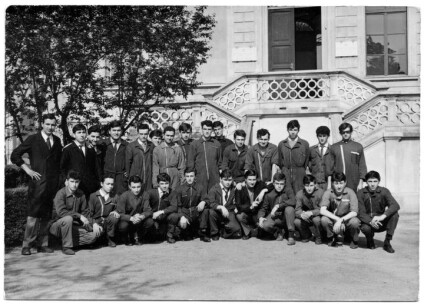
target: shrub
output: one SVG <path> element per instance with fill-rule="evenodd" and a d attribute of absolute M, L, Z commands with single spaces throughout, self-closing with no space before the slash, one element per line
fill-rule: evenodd
<path fill-rule="evenodd" d="M 24 170 L 19 167 L 15 165 L 6 165 L 5 168 L 5 188 L 13 188 L 17 187 L 21 185 L 27 185 L 29 181 L 29 177 Z"/>
<path fill-rule="evenodd" d="M 28 197 L 27 195 L 28 189 L 25 185 L 17 188 L 11 189 L 5 189 L 5 242 L 5 246 L 14 246 L 22 244 L 24 229 L 25 229 L 27 210 L 27 201 Z"/>

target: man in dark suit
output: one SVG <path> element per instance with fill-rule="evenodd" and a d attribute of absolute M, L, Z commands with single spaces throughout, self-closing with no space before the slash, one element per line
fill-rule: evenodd
<path fill-rule="evenodd" d="M 96 192 L 100 186 L 100 180 L 101 174 L 98 161 L 97 160 L 97 156 L 94 148 L 89 148 L 86 144 L 86 127 L 81 124 L 76 124 L 72 130 L 75 137 L 74 141 L 63 148 L 60 166 L 62 178 L 61 180 L 64 181 L 66 177 L 67 173 L 70 169 L 80 172 L 81 176 L 81 181 L 79 187 L 79 189 L 83 191 L 88 201 L 91 193 Z"/>
<path fill-rule="evenodd" d="M 221 230 L 223 227 L 222 236 L 225 238 L 241 238 L 241 228 L 236 218 L 235 211 L 236 207 L 234 203 L 235 192 L 235 188 L 233 184 L 233 177 L 231 171 L 228 169 L 224 169 L 220 175 L 220 183 L 214 185 L 209 192 L 208 195 L 207 201 L 210 207 L 209 215 L 210 233 L 212 240 L 219 240 Z"/>
<path fill-rule="evenodd" d="M 35 134 L 31 135 L 11 153 L 11 162 L 22 168 L 31 178 L 28 188 L 28 214 L 23 243 L 22 255 L 31 255 L 30 249 L 34 242 L 37 241 L 37 251 L 49 253 L 54 251 L 48 247 L 48 223 L 50 219 L 53 206 L 53 199 L 58 189 L 59 184 L 60 166 L 60 162 L 62 150 L 62 145 L 60 139 L 53 134 L 57 124 L 54 114 L 45 114 L 42 119 L 42 130 Z M 30 163 L 29 167 L 21 157 L 28 152 Z"/>

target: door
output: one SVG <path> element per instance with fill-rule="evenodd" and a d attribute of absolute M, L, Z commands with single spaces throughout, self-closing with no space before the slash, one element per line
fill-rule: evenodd
<path fill-rule="evenodd" d="M 295 35 L 294 8 L 290 8 L 286 9 L 277 9 L 269 10 L 269 40 L 269 71 L 284 70 L 291 71 L 289 70 L 294 70 L 295 64 Z"/>

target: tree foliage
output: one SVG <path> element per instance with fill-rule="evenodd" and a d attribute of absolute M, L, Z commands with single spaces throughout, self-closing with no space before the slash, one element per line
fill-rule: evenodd
<path fill-rule="evenodd" d="M 27 114 L 28 109 L 34 109 L 35 117 L 40 121 L 42 113 L 52 106 L 59 117 L 65 143 L 71 139 L 68 129 L 68 120 L 75 115 L 91 122 L 110 116 L 113 111 L 118 111 L 120 119 L 129 125 L 153 105 L 172 99 L 177 95 L 187 97 L 199 83 L 196 79 L 199 66 L 206 62 L 213 27 L 215 22 L 213 16 L 205 15 L 205 7 L 188 8 L 181 6 L 14 6 L 8 8 L 6 15 L 6 110 L 15 118 Z"/>

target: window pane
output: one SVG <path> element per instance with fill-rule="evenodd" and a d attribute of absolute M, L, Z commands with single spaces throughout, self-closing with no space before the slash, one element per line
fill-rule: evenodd
<path fill-rule="evenodd" d="M 367 55 L 374 54 L 384 54 L 384 36 L 376 36 L 368 35 L 367 38 Z"/>
<path fill-rule="evenodd" d="M 406 55 L 400 55 L 398 56 L 389 56 L 389 70 L 389 74 L 407 74 L 407 64 Z"/>
<path fill-rule="evenodd" d="M 366 31 L 367 35 L 372 34 L 384 34 L 384 15 L 380 14 L 369 14 L 371 15 L 366 15 Z"/>
<path fill-rule="evenodd" d="M 367 56 L 367 75 L 384 75 L 384 56 L 382 55 L 380 56 Z"/>
<path fill-rule="evenodd" d="M 400 35 L 389 35 L 387 36 L 388 42 L 388 53 L 389 55 L 393 54 L 397 55 L 398 54 L 406 54 L 406 35 L 402 34 L 398 34 Z"/>
<path fill-rule="evenodd" d="M 406 33 L 406 13 L 391 13 L 387 14 L 387 34 L 402 33 Z"/>

